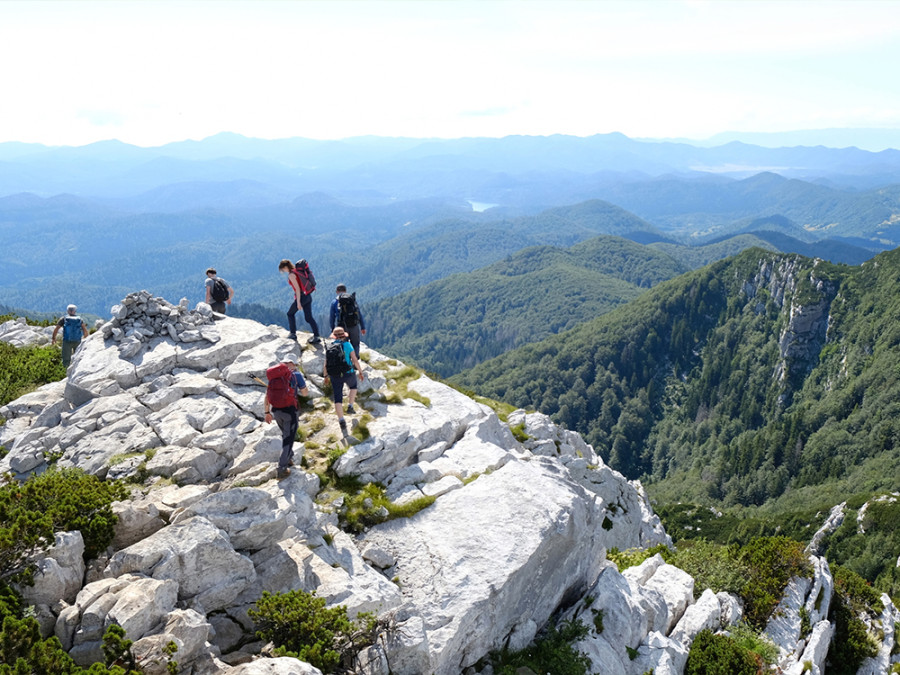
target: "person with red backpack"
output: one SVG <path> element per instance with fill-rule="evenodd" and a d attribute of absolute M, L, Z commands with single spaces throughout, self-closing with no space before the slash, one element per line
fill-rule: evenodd
<path fill-rule="evenodd" d="M 287 274 L 288 282 L 294 292 L 294 301 L 287 312 L 289 327 L 289 338 L 296 340 L 296 312 L 302 309 L 305 320 L 312 329 L 313 335 L 308 341 L 309 344 L 318 344 L 321 340 L 317 323 L 312 313 L 311 306 L 311 294 L 315 289 L 315 279 L 306 260 L 302 259 L 298 261 L 296 266 L 287 259 L 283 259 L 279 264 L 279 272 Z"/>
<path fill-rule="evenodd" d="M 290 475 L 290 467 L 293 463 L 293 446 L 299 423 L 297 394 L 308 396 L 308 388 L 299 367 L 297 356 L 292 353 L 285 356 L 280 363 L 274 365 L 267 369 L 266 374 L 268 382 L 264 405 L 266 423 L 276 422 L 282 434 L 282 451 L 278 462 L 277 477 L 280 480 Z"/>

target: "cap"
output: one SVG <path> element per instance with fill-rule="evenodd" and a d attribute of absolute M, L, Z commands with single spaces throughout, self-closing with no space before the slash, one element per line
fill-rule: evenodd
<path fill-rule="evenodd" d="M 69 304 L 67 307 L 67 311 L 77 311 L 77 306 L 73 304 Z"/>
<path fill-rule="evenodd" d="M 282 363 L 291 363 L 295 365 L 299 365 L 299 361 L 297 355 L 290 353 L 286 354 L 281 360 Z"/>

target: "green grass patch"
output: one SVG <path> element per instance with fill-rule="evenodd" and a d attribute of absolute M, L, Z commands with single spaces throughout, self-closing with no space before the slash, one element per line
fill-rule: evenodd
<path fill-rule="evenodd" d="M 344 506 L 339 513 L 339 521 L 342 529 L 357 534 L 367 527 L 398 518 L 408 518 L 434 503 L 437 497 L 429 496 L 424 496 L 401 505 L 395 504 L 388 499 L 382 486 L 372 483 L 368 483 L 354 493 L 346 493 Z"/>

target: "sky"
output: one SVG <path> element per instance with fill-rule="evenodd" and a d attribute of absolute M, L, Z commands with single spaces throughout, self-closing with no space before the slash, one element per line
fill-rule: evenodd
<path fill-rule="evenodd" d="M 851 127 L 900 129 L 900 87 L 896 87 L 896 68 L 900 61 L 900 0 L 689 0 L 517 0 L 402 0 L 154 1 L 0 0 L 0 140 L 75 146 L 112 138 L 144 147 L 232 132 L 252 137 L 337 139 L 363 135 L 452 138 L 479 136 L 622 133 L 635 138 L 707 138 L 726 131 L 763 132 Z"/>

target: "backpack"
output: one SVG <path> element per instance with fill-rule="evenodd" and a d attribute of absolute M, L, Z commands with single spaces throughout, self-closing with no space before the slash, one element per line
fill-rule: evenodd
<path fill-rule="evenodd" d="M 338 319 L 337 324 L 345 328 L 353 327 L 359 324 L 359 313 L 354 291 L 352 295 L 345 293 L 341 293 L 338 297 Z"/>
<path fill-rule="evenodd" d="M 305 294 L 310 294 L 316 289 L 316 280 L 306 260 L 302 259 L 296 262 L 294 270 L 300 285 L 301 292 Z"/>
<path fill-rule="evenodd" d="M 331 378 L 342 377 L 348 374 L 351 368 L 346 359 L 343 342 L 339 340 L 335 340 L 325 349 L 326 371 Z"/>
<path fill-rule="evenodd" d="M 296 391 L 293 385 L 293 372 L 287 365 L 280 363 L 267 369 L 266 374 L 268 382 L 267 397 L 272 408 L 281 408 L 296 407 Z"/>
<path fill-rule="evenodd" d="M 227 284 L 220 278 L 216 277 L 212 286 L 211 293 L 211 298 L 216 302 L 223 302 L 227 300 L 229 296 L 229 289 Z"/>
<path fill-rule="evenodd" d="M 63 331 L 63 340 L 70 342 L 79 342 L 82 338 L 82 320 L 76 316 L 64 316 Z"/>

